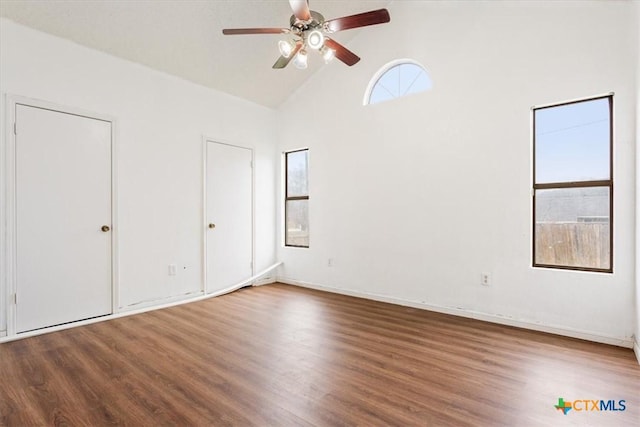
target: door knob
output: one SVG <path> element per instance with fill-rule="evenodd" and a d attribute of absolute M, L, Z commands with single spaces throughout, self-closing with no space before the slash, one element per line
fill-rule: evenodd
<path fill-rule="evenodd" d="M 208 226 L 210 229 L 213 229 L 217 226 L 213 223 L 209 223 Z"/>
<path fill-rule="evenodd" d="M 104 232 L 108 232 L 110 229 L 110 227 L 106 225 L 104 225 L 101 227 L 101 231 Z"/>

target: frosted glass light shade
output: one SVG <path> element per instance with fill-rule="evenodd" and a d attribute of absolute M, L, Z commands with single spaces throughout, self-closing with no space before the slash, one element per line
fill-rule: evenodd
<path fill-rule="evenodd" d="M 299 69 L 306 69 L 308 65 L 307 52 L 302 50 L 302 51 L 298 52 L 294 58 L 293 61 L 294 65 Z"/>
<path fill-rule="evenodd" d="M 288 58 L 291 54 L 294 48 L 293 44 L 289 41 L 282 40 L 278 42 L 278 47 L 280 52 L 283 57 Z"/>
<path fill-rule="evenodd" d="M 324 42 L 324 35 L 318 30 L 313 30 L 308 34 L 307 39 L 307 43 L 310 48 L 317 50 L 321 48 L 323 46 Z"/>
<path fill-rule="evenodd" d="M 322 51 L 322 55 L 325 62 L 326 63 L 328 63 L 332 61 L 335 56 L 335 51 L 332 49 L 327 48 L 325 47 Z"/>

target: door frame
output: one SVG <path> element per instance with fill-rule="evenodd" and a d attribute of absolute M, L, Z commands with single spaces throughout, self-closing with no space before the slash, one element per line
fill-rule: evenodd
<path fill-rule="evenodd" d="M 207 258 L 208 254 L 207 249 L 208 222 L 207 201 L 207 175 L 208 171 L 207 156 L 207 151 L 208 143 L 213 143 L 243 149 L 248 149 L 251 154 L 251 274 L 252 278 L 255 274 L 256 269 L 255 262 L 255 198 L 255 151 L 253 147 L 245 146 L 226 142 L 218 138 L 213 138 L 202 135 L 203 170 L 202 217 L 202 273 L 203 281 L 201 286 L 201 290 L 204 295 L 215 296 L 225 294 L 254 283 L 254 281 L 247 283 L 243 282 L 211 294 L 207 293 L 208 273 Z"/>
<path fill-rule="evenodd" d="M 17 312 L 14 297 L 17 291 L 17 282 L 16 273 L 17 269 L 16 174 L 16 135 L 15 131 L 16 115 L 16 107 L 20 105 L 109 122 L 111 126 L 111 292 L 111 314 L 118 312 L 119 302 L 119 277 L 118 236 L 117 175 L 116 122 L 113 117 L 77 108 L 17 95 L 6 94 L 5 144 L 0 150 L 4 155 L 4 162 L 0 162 L 0 178 L 4 179 L 4 192 L 0 191 L 0 198 L 4 203 L 5 209 L 0 209 L 0 235 L 6 236 L 1 245 L 4 255 L 0 259 L 2 269 L 5 273 L 0 278 L 0 306 L 4 307 L 6 319 L 6 334 L 11 337 L 16 335 Z"/>

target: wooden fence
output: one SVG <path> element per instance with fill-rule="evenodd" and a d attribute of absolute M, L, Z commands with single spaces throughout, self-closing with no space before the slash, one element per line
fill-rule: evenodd
<path fill-rule="evenodd" d="M 610 228 L 608 223 L 581 223 L 536 223 L 536 263 L 540 264 L 574 266 L 606 269 L 610 268 Z"/>

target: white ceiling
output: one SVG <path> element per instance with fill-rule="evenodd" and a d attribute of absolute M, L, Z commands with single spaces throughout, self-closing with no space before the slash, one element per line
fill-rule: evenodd
<path fill-rule="evenodd" d="M 287 27 L 292 13 L 287 0 L 216 0 L 212 1 L 178 0 L 0 0 L 0 15 L 16 22 L 137 63 L 270 107 L 277 107 L 283 102 L 315 72 L 323 66 L 344 67 L 346 73 L 350 68 L 336 60 L 326 66 L 319 55 L 309 54 L 309 69 L 300 71 L 291 64 L 283 71 L 270 68 L 279 56 L 276 42 L 283 36 L 273 35 L 251 35 L 223 36 L 221 30 L 225 28 L 264 27 Z M 310 7 L 329 19 L 382 8 L 389 4 L 389 0 L 359 0 L 355 1 L 309 0 Z M 358 33 L 364 31 L 376 31 L 375 26 L 337 33 L 333 38 L 345 45 Z"/>

